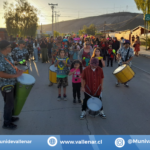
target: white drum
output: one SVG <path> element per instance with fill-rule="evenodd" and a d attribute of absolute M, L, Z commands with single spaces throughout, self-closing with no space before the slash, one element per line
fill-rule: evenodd
<path fill-rule="evenodd" d="M 102 107 L 102 102 L 99 98 L 95 97 L 91 97 L 93 98 L 88 99 L 87 104 L 87 106 L 89 110 L 89 115 L 94 116 L 94 117 L 99 115 L 99 112 Z"/>

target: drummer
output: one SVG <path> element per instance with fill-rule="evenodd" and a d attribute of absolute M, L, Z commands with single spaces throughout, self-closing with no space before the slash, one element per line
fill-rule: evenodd
<path fill-rule="evenodd" d="M 91 97 L 88 95 L 89 94 L 92 96 L 96 97 L 101 99 L 100 95 L 103 88 L 103 80 L 104 78 L 103 71 L 99 66 L 99 60 L 96 58 L 91 58 L 90 63 L 90 65 L 84 69 L 82 75 L 81 84 L 82 88 L 81 88 L 84 93 L 85 97 L 83 101 L 82 109 L 82 113 L 81 114 L 80 119 L 84 119 L 86 115 L 87 103 L 88 99 Z M 105 113 L 104 115 L 103 106 L 100 111 L 100 117 L 105 118 L 106 118 L 106 117 Z M 85 93 L 89 93 L 87 94 Z"/>
<path fill-rule="evenodd" d="M 12 117 L 12 113 L 14 106 L 14 93 L 16 81 L 16 78 L 22 75 L 23 72 L 18 70 L 15 68 L 13 58 L 8 54 L 11 53 L 11 46 L 9 42 L 7 41 L 1 41 L 0 44 L 0 89 L 4 99 L 5 104 L 4 105 L 4 116 L 3 114 L 4 119 L 3 128 L 8 129 L 14 129 L 18 126 L 12 123 L 20 119 L 17 117 Z"/>
<path fill-rule="evenodd" d="M 130 41 L 128 40 L 126 40 L 123 47 L 118 50 L 117 54 L 118 66 L 120 66 L 124 64 L 130 64 L 132 59 L 133 59 L 134 53 L 133 49 L 130 47 Z M 117 88 L 120 84 L 119 81 L 117 81 L 116 84 Z M 127 87 L 129 87 L 128 83 L 123 84 Z"/>
<path fill-rule="evenodd" d="M 26 48 L 25 50 L 25 41 L 21 40 L 18 42 L 18 44 L 19 46 L 12 50 L 12 57 L 15 62 L 15 64 L 17 64 L 22 61 L 24 60 L 28 60 L 29 56 L 29 54 L 27 50 Z M 24 63 L 25 65 L 27 64 L 25 63 Z"/>

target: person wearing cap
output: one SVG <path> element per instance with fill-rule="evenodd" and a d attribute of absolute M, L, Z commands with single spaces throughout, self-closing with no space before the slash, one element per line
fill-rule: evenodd
<path fill-rule="evenodd" d="M 88 94 L 92 95 L 91 96 L 99 98 L 100 100 L 102 99 L 101 96 L 100 97 L 103 87 L 103 82 L 104 76 L 103 71 L 99 66 L 99 60 L 96 58 L 91 58 L 90 63 L 90 65 L 83 70 L 81 81 L 81 88 L 84 93 L 85 99 L 84 97 L 82 108 L 82 112 L 80 118 L 80 119 L 84 119 L 86 115 L 87 103 L 88 99 L 91 98 Z M 106 114 L 105 116 L 103 109 L 103 105 L 102 107 L 99 114 L 101 118 L 106 118 Z"/>
<path fill-rule="evenodd" d="M 25 50 L 25 41 L 21 40 L 18 42 L 18 47 L 17 47 L 13 49 L 11 54 L 13 59 L 16 63 L 20 63 L 19 62 L 24 60 L 28 60 L 29 56 L 29 54 L 27 50 L 26 48 Z"/>
<path fill-rule="evenodd" d="M 131 62 L 132 58 L 133 60 L 134 52 L 133 50 L 130 46 L 130 41 L 129 40 L 125 40 L 124 46 L 118 50 L 117 54 L 118 66 L 120 66 L 124 64 L 129 64 L 130 66 Z M 116 83 L 116 86 L 119 86 L 120 84 L 118 80 Z M 127 87 L 129 87 L 128 83 L 123 84 Z"/>
<path fill-rule="evenodd" d="M 14 108 L 14 102 L 15 100 L 14 95 L 16 80 L 16 78 L 22 75 L 23 71 L 17 69 L 14 65 L 15 65 L 13 60 L 9 53 L 11 53 L 11 47 L 10 42 L 2 40 L 4 41 L 0 41 L 0 88 L 2 95 L 4 99 L 4 116 L 3 114 L 4 119 L 3 128 L 10 129 L 14 129 L 18 126 L 12 123 L 20 119 L 17 117 L 12 117 L 12 112 Z"/>

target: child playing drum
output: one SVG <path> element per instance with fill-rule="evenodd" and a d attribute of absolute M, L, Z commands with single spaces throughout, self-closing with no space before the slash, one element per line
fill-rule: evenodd
<path fill-rule="evenodd" d="M 63 87 L 64 94 L 63 95 L 63 99 L 66 100 L 67 100 L 66 92 L 66 88 L 68 84 L 68 78 L 67 78 L 69 70 L 68 67 L 70 67 L 70 61 L 68 57 L 66 56 L 65 55 L 65 51 L 64 49 L 60 49 L 59 52 L 59 56 L 56 57 L 55 63 L 55 67 L 57 67 L 57 71 L 55 72 L 57 72 L 57 76 L 58 90 L 58 99 L 60 102 L 61 98 L 61 87 Z"/>
<path fill-rule="evenodd" d="M 81 78 L 82 68 L 82 64 L 79 60 L 75 60 L 72 64 L 70 70 L 71 68 L 69 75 L 72 75 L 72 79 L 73 93 L 73 99 L 74 97 L 73 103 L 76 103 L 76 93 L 77 95 L 79 104 L 80 102 L 81 104 L 81 98 L 80 100 L 81 96 L 80 92 L 81 86 Z"/>

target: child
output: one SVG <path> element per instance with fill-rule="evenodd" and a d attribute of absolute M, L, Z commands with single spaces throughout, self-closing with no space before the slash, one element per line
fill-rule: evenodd
<path fill-rule="evenodd" d="M 107 62 L 107 67 L 109 67 L 109 61 L 111 61 L 111 67 L 113 67 L 113 61 L 114 55 L 112 47 L 112 45 L 109 45 L 108 53 Z"/>
<path fill-rule="evenodd" d="M 99 48 L 95 48 L 93 53 L 92 58 L 95 58 L 99 59 L 99 67 L 103 68 L 104 66 L 105 68 L 105 61 L 103 60 L 103 56 L 102 58 L 100 54 L 102 53 L 100 51 L 102 50 Z"/>
<path fill-rule="evenodd" d="M 57 71 L 55 72 L 57 72 L 57 76 L 58 90 L 58 101 L 62 100 L 61 99 L 61 87 L 63 86 L 64 93 L 63 98 L 65 100 L 67 100 L 66 91 L 66 87 L 68 84 L 68 78 L 67 78 L 69 70 L 68 67 L 70 67 L 70 61 L 68 57 L 66 56 L 65 55 L 65 51 L 64 49 L 60 49 L 59 52 L 59 56 L 56 57 L 55 63 L 55 67 L 57 67 Z"/>
<path fill-rule="evenodd" d="M 73 93 L 73 99 L 74 97 L 73 103 L 76 103 L 76 93 L 77 95 L 79 104 L 80 103 L 81 103 L 80 95 L 81 96 L 80 94 L 81 82 L 82 65 L 82 64 L 79 60 L 75 60 L 72 64 L 70 70 L 71 68 L 69 75 L 73 75 L 72 78 Z"/>

